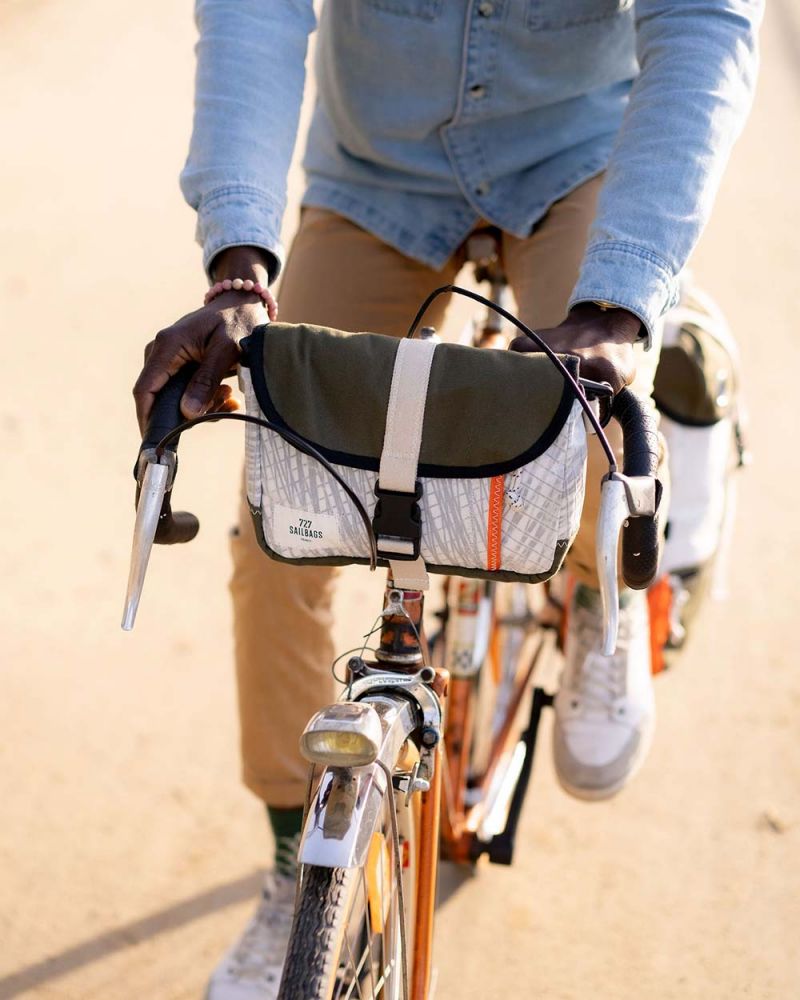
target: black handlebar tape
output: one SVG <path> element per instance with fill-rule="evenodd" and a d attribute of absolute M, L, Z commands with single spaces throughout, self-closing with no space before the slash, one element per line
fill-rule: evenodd
<path fill-rule="evenodd" d="M 190 541 L 196 536 L 199 530 L 199 521 L 196 516 L 188 512 L 172 512 L 169 492 L 164 499 L 154 539 L 154 543 L 167 545 L 183 543 Z"/>
<path fill-rule="evenodd" d="M 172 375 L 156 396 L 141 447 L 142 450 L 155 448 L 161 439 L 185 420 L 180 408 L 180 402 L 191 380 L 199 366 L 196 362 L 187 362 L 176 374 Z M 166 450 L 176 452 L 178 442 L 175 441 L 166 446 Z"/>
<path fill-rule="evenodd" d="M 647 476 L 656 479 L 656 515 L 630 518 L 622 533 L 621 571 L 625 585 L 636 590 L 646 589 L 655 579 L 659 563 L 661 534 L 658 522 L 658 509 L 661 497 L 661 485 L 657 478 L 660 453 L 660 446 L 656 423 L 651 411 L 641 398 L 629 389 L 624 389 L 617 394 L 612 403 L 611 412 L 621 426 L 623 437 L 623 471 L 626 476 Z"/>

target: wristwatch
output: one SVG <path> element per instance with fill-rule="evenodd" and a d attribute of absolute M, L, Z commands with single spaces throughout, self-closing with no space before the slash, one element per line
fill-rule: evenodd
<path fill-rule="evenodd" d="M 592 304 L 598 307 L 601 311 L 606 312 L 612 310 L 623 310 L 626 308 L 604 300 L 590 300 Z M 643 342 L 649 342 L 649 338 L 644 323 L 640 323 L 640 328 L 638 336 L 638 341 Z M 627 313 L 631 310 L 625 310 Z"/>

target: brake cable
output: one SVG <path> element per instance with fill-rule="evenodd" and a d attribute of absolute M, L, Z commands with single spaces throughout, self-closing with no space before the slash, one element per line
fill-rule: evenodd
<path fill-rule="evenodd" d="M 282 427 L 267 419 L 247 414 L 228 412 L 221 412 L 202 415 L 185 421 L 166 434 L 157 444 L 155 450 L 157 458 L 161 458 L 164 450 L 169 444 L 178 439 L 183 432 L 203 423 L 217 422 L 221 420 L 232 420 L 257 425 L 273 431 L 298 450 L 319 462 L 342 488 L 355 506 L 367 532 L 370 551 L 369 569 L 373 571 L 377 568 L 377 544 L 371 519 L 359 497 L 330 462 L 307 441 L 287 428 Z"/>
<path fill-rule="evenodd" d="M 452 292 L 472 299 L 492 309 L 511 323 L 537 345 L 561 373 L 589 420 L 608 459 L 610 474 L 616 473 L 618 468 L 615 456 L 599 420 L 579 384 L 559 357 L 540 336 L 505 308 L 478 293 L 454 284 L 448 284 L 435 289 L 429 294 L 420 307 L 405 337 L 407 339 L 412 337 L 429 306 L 440 295 Z"/>

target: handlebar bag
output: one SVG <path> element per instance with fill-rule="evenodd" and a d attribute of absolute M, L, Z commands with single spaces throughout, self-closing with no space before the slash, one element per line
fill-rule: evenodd
<path fill-rule="evenodd" d="M 557 572 L 579 526 L 585 489 L 586 437 L 581 407 L 567 381 L 546 356 L 341 331 L 307 325 L 273 323 L 256 329 L 242 344 L 240 379 L 248 413 L 293 432 L 319 452 L 352 488 L 373 521 L 379 564 L 395 567 L 404 560 L 422 560 L 430 572 L 539 583 Z M 258 542 L 272 559 L 299 564 L 339 565 L 370 562 L 369 534 L 355 504 L 325 466 L 264 426 L 246 424 L 246 491 Z M 578 359 L 566 355 L 562 360 L 577 378 Z"/>

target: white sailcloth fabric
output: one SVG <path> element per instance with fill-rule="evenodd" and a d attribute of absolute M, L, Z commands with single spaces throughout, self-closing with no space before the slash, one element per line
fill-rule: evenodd
<path fill-rule="evenodd" d="M 273 552 L 291 561 L 327 558 L 357 561 L 369 559 L 369 545 L 365 527 L 352 501 L 319 462 L 299 452 L 275 432 L 249 423 L 246 428 L 246 479 L 249 504 L 260 512 L 265 541 Z M 586 464 L 586 434 L 580 404 L 574 402 L 567 420 L 550 447 L 541 455 L 503 477 L 503 493 L 500 571 L 525 576 L 548 574 L 577 532 L 584 499 Z M 487 565 L 491 478 L 422 477 L 421 519 L 422 525 L 421 554 L 429 569 L 454 568 L 492 574 Z M 379 472 L 338 465 L 334 466 L 372 515 Z M 248 369 L 243 368 L 240 375 L 248 413 L 262 417 Z"/>

